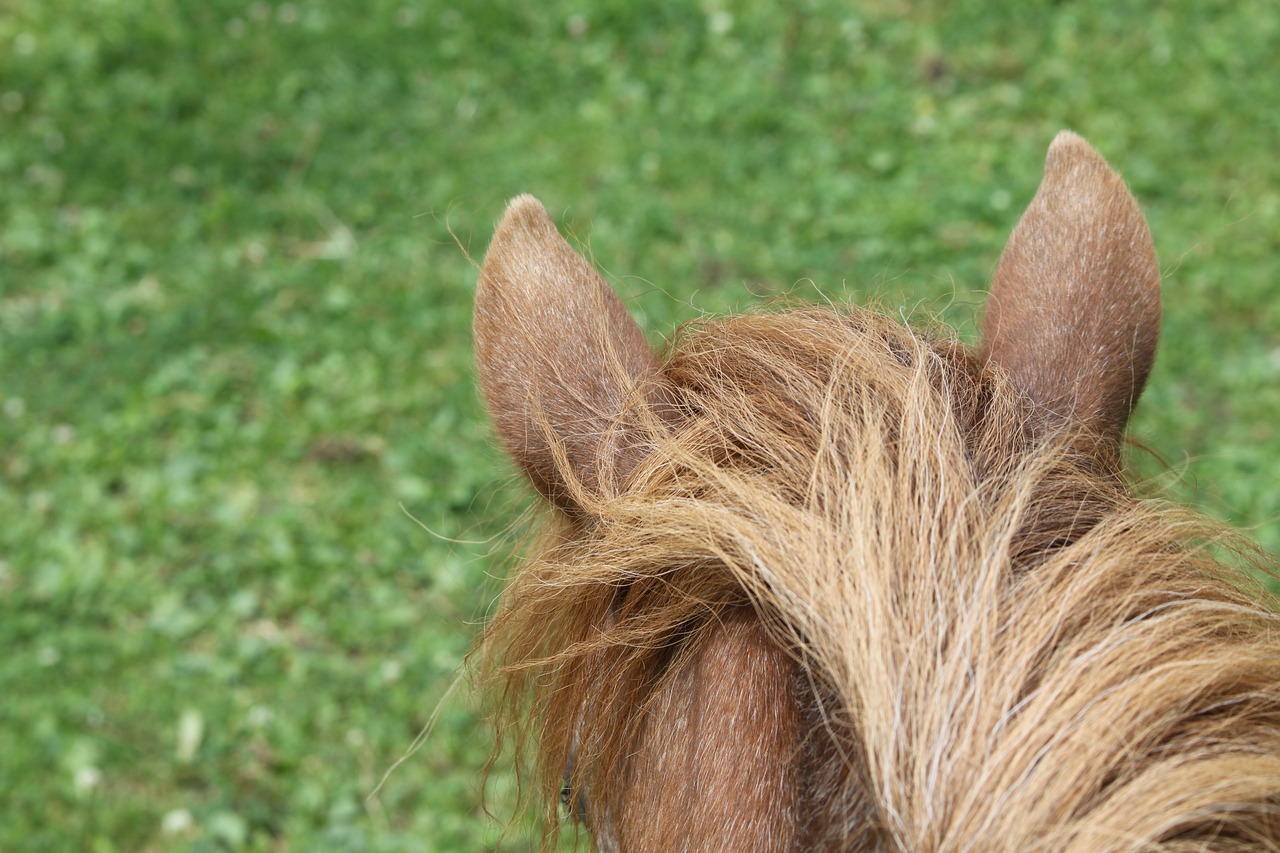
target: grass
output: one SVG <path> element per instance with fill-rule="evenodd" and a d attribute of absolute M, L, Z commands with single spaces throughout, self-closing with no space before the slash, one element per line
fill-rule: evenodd
<path fill-rule="evenodd" d="M 1280 133 L 1280 9 L 1265 0 L 1128 5 L 1034 0 L 1013 14 L 979 2 L 597 3 L 294 2 L 9 0 L 0 10 L 0 671 L 0 850 L 427 850 L 526 849 L 537 836 L 502 824 L 512 812 L 509 775 L 495 773 L 488 819 L 476 789 L 489 740 L 459 666 L 504 567 L 518 488 L 493 445 L 473 388 L 468 332 L 474 269 L 506 197 L 530 190 L 591 250 L 656 338 L 703 310 L 721 312 L 780 293 L 930 306 L 969 330 L 1002 243 L 1037 183 L 1046 144 L 1061 126 L 1081 131 L 1126 175 L 1149 217 L 1165 270 L 1166 328 L 1156 371 L 1134 428 L 1173 467 L 1168 492 L 1247 528 L 1265 548 L 1280 553 L 1280 169 L 1273 146 Z M 431 735 L 369 796 L 432 718 Z"/>

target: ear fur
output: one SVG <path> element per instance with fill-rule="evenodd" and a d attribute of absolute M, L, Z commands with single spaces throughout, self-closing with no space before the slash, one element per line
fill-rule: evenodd
<path fill-rule="evenodd" d="M 985 322 L 981 355 L 1004 369 L 1035 408 L 1045 430 L 1082 429 L 1117 447 L 1131 412 L 1145 384 L 1153 362 L 1160 323 L 1159 268 L 1147 224 L 1123 180 L 1085 140 L 1065 130 L 1056 137 L 1049 148 L 1043 182 L 1008 241 L 995 274 Z"/>
<path fill-rule="evenodd" d="M 657 377 L 658 367 L 641 331 L 619 299 L 591 265 L 564 241 L 540 202 L 524 194 L 511 201 L 495 233 L 481 270 L 475 301 L 474 333 L 480 385 L 503 443 L 541 493 L 566 510 L 574 509 L 577 489 L 605 490 L 634 464 L 640 449 L 636 425 L 627 418 Z"/>

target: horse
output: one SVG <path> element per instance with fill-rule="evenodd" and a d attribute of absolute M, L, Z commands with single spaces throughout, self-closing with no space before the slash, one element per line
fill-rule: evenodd
<path fill-rule="evenodd" d="M 493 701 L 500 750 L 513 742 L 527 787 L 544 808 L 547 847 L 571 824 L 585 829 L 597 851 L 1129 851 L 1280 850 L 1280 611 L 1252 569 L 1274 573 L 1273 559 L 1229 529 L 1166 501 L 1140 495 L 1125 473 L 1125 427 L 1151 370 L 1161 319 L 1160 272 L 1148 226 L 1125 182 L 1084 139 L 1064 130 L 1049 146 L 1043 179 L 997 262 L 976 347 L 932 320 L 918 329 L 860 306 L 785 307 L 687 323 L 657 352 L 593 265 L 566 242 L 541 204 L 527 194 L 510 201 L 483 260 L 475 300 L 474 333 L 479 384 L 502 446 L 549 508 L 545 532 L 514 571 L 476 647 Z"/>

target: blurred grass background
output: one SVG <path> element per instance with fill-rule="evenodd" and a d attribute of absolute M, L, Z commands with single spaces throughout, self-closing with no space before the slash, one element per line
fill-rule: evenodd
<path fill-rule="evenodd" d="M 1171 462 L 1167 490 L 1242 526 L 1272 552 L 1280 551 L 1280 53 L 1280 7 L 1269 0 L 1150 2 L 736 2 L 340 0 L 0 0 L 0 814 L 0 850 L 430 850 L 526 849 L 534 836 L 501 827 L 512 811 L 509 776 L 495 772 L 487 818 L 477 788 L 489 741 L 466 683 L 448 693 L 504 569 L 519 488 L 494 448 L 473 387 L 468 336 L 474 269 L 507 197 L 534 191 L 598 260 L 655 337 L 703 311 L 722 312 L 781 292 L 934 309 L 969 331 L 1002 243 L 1038 182 L 1048 141 L 1063 126 L 1085 134 L 1127 178 L 1149 217 L 1165 270 L 1166 331 L 1135 432 Z M 426 743 L 370 793 L 435 714 Z"/>

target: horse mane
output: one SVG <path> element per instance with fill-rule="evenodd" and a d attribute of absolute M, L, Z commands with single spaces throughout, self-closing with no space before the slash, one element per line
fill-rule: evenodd
<path fill-rule="evenodd" d="M 1122 475 L 1121 459 L 1083 431 L 1048 435 L 1005 372 L 939 328 L 917 331 L 869 310 L 804 307 L 703 321 L 681 330 L 660 359 L 661 406 L 640 395 L 610 419 L 641 439 L 635 464 L 619 471 L 616 453 L 571 462 L 551 422 L 540 423 L 576 512 L 556 510 L 518 568 L 478 646 L 483 674 L 494 686 L 499 733 L 530 761 L 524 772 L 547 815 L 549 847 L 561 826 L 558 805 L 565 772 L 572 801 L 588 792 L 593 807 L 663 819 L 700 806 L 629 793 L 659 718 L 696 726 L 686 757 L 662 757 L 669 775 L 697 769 L 706 788 L 737 785 L 740 774 L 768 774 L 756 820 L 774 848 L 1051 851 L 1280 849 L 1280 613 L 1239 564 L 1271 572 L 1269 558 L 1241 537 L 1189 511 L 1137 495 Z M 778 760 L 756 767 L 720 767 L 709 750 L 723 737 L 747 738 Z M 748 706 L 697 721 L 679 704 L 696 693 L 711 703 L 727 684 Z"/>

